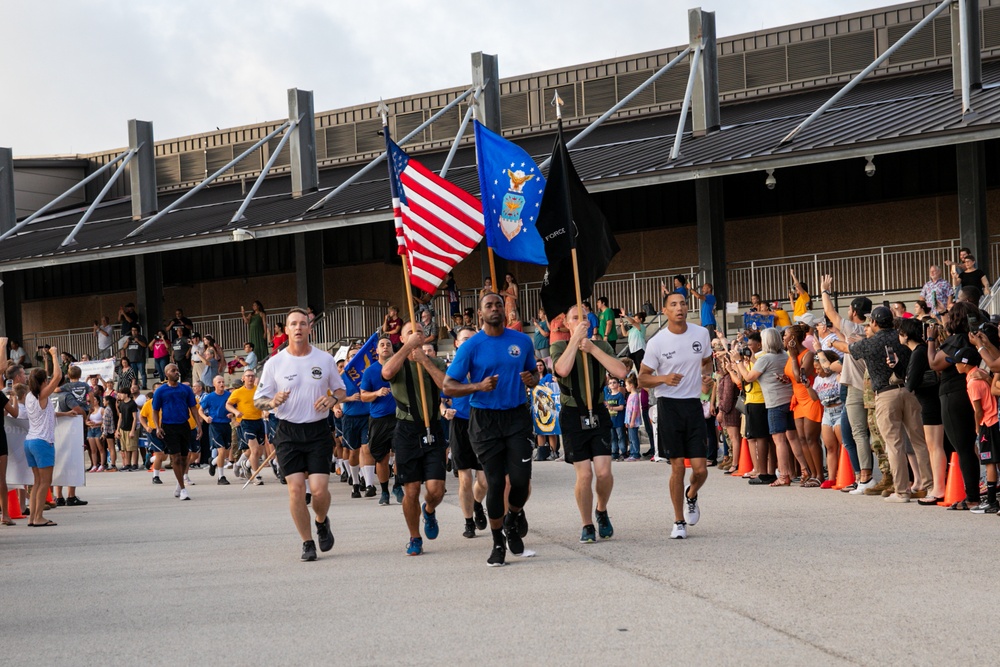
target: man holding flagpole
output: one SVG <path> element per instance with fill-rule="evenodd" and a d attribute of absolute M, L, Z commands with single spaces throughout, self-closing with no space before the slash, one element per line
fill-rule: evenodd
<path fill-rule="evenodd" d="M 523 508 L 529 496 L 533 440 L 532 423 L 525 387 L 532 388 L 538 384 L 533 342 L 527 335 L 506 328 L 503 298 L 490 292 L 481 298 L 479 313 L 484 327 L 460 347 L 445 376 L 443 389 L 451 398 L 470 395 L 469 439 L 487 478 L 486 508 L 494 544 L 487 563 L 490 567 L 505 566 L 507 546 L 515 556 L 528 557 L 535 553 L 524 548 L 523 537 L 528 533 L 528 525 Z M 506 502 L 509 511 L 504 515 L 505 491 L 509 480 Z"/>

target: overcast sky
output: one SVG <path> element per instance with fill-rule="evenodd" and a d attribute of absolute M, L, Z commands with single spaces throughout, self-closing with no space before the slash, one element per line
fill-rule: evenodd
<path fill-rule="evenodd" d="M 286 88 L 314 90 L 316 111 L 320 111 L 469 83 L 471 51 L 498 53 L 501 78 L 679 45 L 687 42 L 686 12 L 698 0 L 537 0 L 533 2 L 472 2 L 465 0 L 285 0 L 281 2 L 254 0 L 0 0 L 0 145 L 13 147 L 15 156 L 96 152 L 127 145 L 127 119 L 153 120 L 156 138 L 162 139 L 287 117 Z M 702 7 L 716 12 L 718 37 L 722 37 L 894 4 L 886 0 L 717 0 Z"/>

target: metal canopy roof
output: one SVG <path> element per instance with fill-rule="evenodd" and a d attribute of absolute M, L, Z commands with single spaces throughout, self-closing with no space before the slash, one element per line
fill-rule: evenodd
<path fill-rule="evenodd" d="M 838 160 L 1000 138 L 1000 62 L 984 63 L 984 87 L 971 98 L 976 117 L 962 120 L 961 100 L 953 94 L 951 70 L 945 69 L 873 81 L 859 86 L 789 145 L 778 147 L 782 138 L 834 92 L 829 88 L 722 107 L 722 130 L 694 139 L 686 131 L 678 160 L 668 161 L 678 116 L 643 117 L 600 127 L 572 151 L 575 166 L 592 191 L 620 189 Z M 230 242 L 233 228 L 247 228 L 259 238 L 391 219 L 388 183 L 382 168 L 374 170 L 372 179 L 353 184 L 318 211 L 306 212 L 311 205 L 355 172 L 360 165 L 321 171 L 319 192 L 293 199 L 288 175 L 267 179 L 246 214 L 247 220 L 237 225 L 228 223 L 244 196 L 238 183 L 206 188 L 191 199 L 191 204 L 173 212 L 135 238 L 124 238 L 140 224 L 132 219 L 129 199 L 103 204 L 79 232 L 75 246 L 58 247 L 82 215 L 84 207 L 42 217 L 0 245 L 0 270 L 7 271 L 48 265 Z M 479 192 L 472 148 L 468 146 L 459 151 L 447 178 L 471 193 Z M 517 140 L 539 162 L 549 155 L 553 135 L 538 135 Z M 417 155 L 430 168 L 437 170 L 444 161 L 444 152 Z M 161 208 L 182 193 L 160 195 Z"/>

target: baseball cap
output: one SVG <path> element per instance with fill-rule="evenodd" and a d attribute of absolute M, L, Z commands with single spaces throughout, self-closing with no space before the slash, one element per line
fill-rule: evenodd
<path fill-rule="evenodd" d="M 811 327 L 815 326 L 817 320 L 816 316 L 811 313 L 807 312 L 795 318 L 795 322 L 807 325 L 807 326 Z"/>
<path fill-rule="evenodd" d="M 978 367 L 982 361 L 981 356 L 976 349 L 970 346 L 966 346 L 961 349 L 952 357 L 953 363 L 960 363 L 975 367 Z"/>
<path fill-rule="evenodd" d="M 882 328 L 891 328 L 893 323 L 893 316 L 891 310 L 883 306 L 880 306 L 871 311 L 871 317 L 875 324 Z"/>
<path fill-rule="evenodd" d="M 852 308 L 859 317 L 865 317 L 872 313 L 873 303 L 868 297 L 856 297 L 850 304 Z"/>

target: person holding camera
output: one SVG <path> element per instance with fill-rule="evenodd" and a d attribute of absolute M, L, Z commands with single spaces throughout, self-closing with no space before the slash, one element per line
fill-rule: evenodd
<path fill-rule="evenodd" d="M 120 307 L 118 312 L 121 335 L 123 339 L 129 337 L 131 331 L 133 327 L 138 327 L 141 332 L 141 326 L 139 320 L 139 316 L 135 309 L 134 304 L 130 302 Z"/>
<path fill-rule="evenodd" d="M 163 330 L 159 330 L 150 345 L 154 361 L 154 365 L 156 376 L 161 382 L 166 381 L 165 368 L 169 361 L 170 351 L 170 346 L 166 339 L 166 335 Z"/>
<path fill-rule="evenodd" d="M 605 341 L 587 339 L 588 321 L 581 317 L 582 307 L 575 306 L 566 311 L 564 323 L 572 332 L 569 341 L 556 341 L 551 347 L 554 373 L 559 380 L 561 405 L 559 423 L 564 443 L 567 461 L 573 464 L 576 476 L 575 495 L 582 522 L 581 543 L 595 543 L 598 536 L 602 539 L 610 539 L 614 531 L 608 515 L 608 505 L 614 482 L 611 467 L 611 418 L 604 402 L 602 389 L 605 371 L 616 378 L 625 377 L 626 370 L 622 362 L 615 357 L 613 347 Z M 594 409 L 589 411 L 585 393 L 589 371 L 590 406 Z M 596 493 L 596 509 L 594 516 L 598 525 L 597 530 L 590 519 Z M 592 355 L 586 365 L 582 354 Z"/>
<path fill-rule="evenodd" d="M 850 355 L 865 362 L 875 396 L 875 419 L 885 443 L 894 485 L 894 492 L 884 499 L 888 502 L 908 503 L 912 494 L 906 449 L 903 436 L 904 430 L 911 443 L 917 463 L 916 473 L 919 477 L 921 487 L 930 486 L 932 477 L 928 452 L 921 419 L 921 408 L 916 396 L 903 385 L 912 350 L 900 342 L 891 311 L 883 305 L 872 310 L 868 338 L 849 344 Z M 969 444 L 974 447 L 974 435 Z"/>
<path fill-rule="evenodd" d="M 146 387 L 147 378 L 146 373 L 146 364 L 148 343 L 146 339 L 140 335 L 140 329 L 137 323 L 131 326 L 130 334 L 125 343 L 125 356 L 132 367 L 136 368 L 138 374 L 140 386 L 144 391 Z"/>
<path fill-rule="evenodd" d="M 97 340 L 98 350 L 98 359 L 107 359 L 114 356 L 113 345 L 114 347 L 113 330 L 107 316 L 103 316 L 100 321 L 94 320 L 93 325 L 93 331 Z"/>

